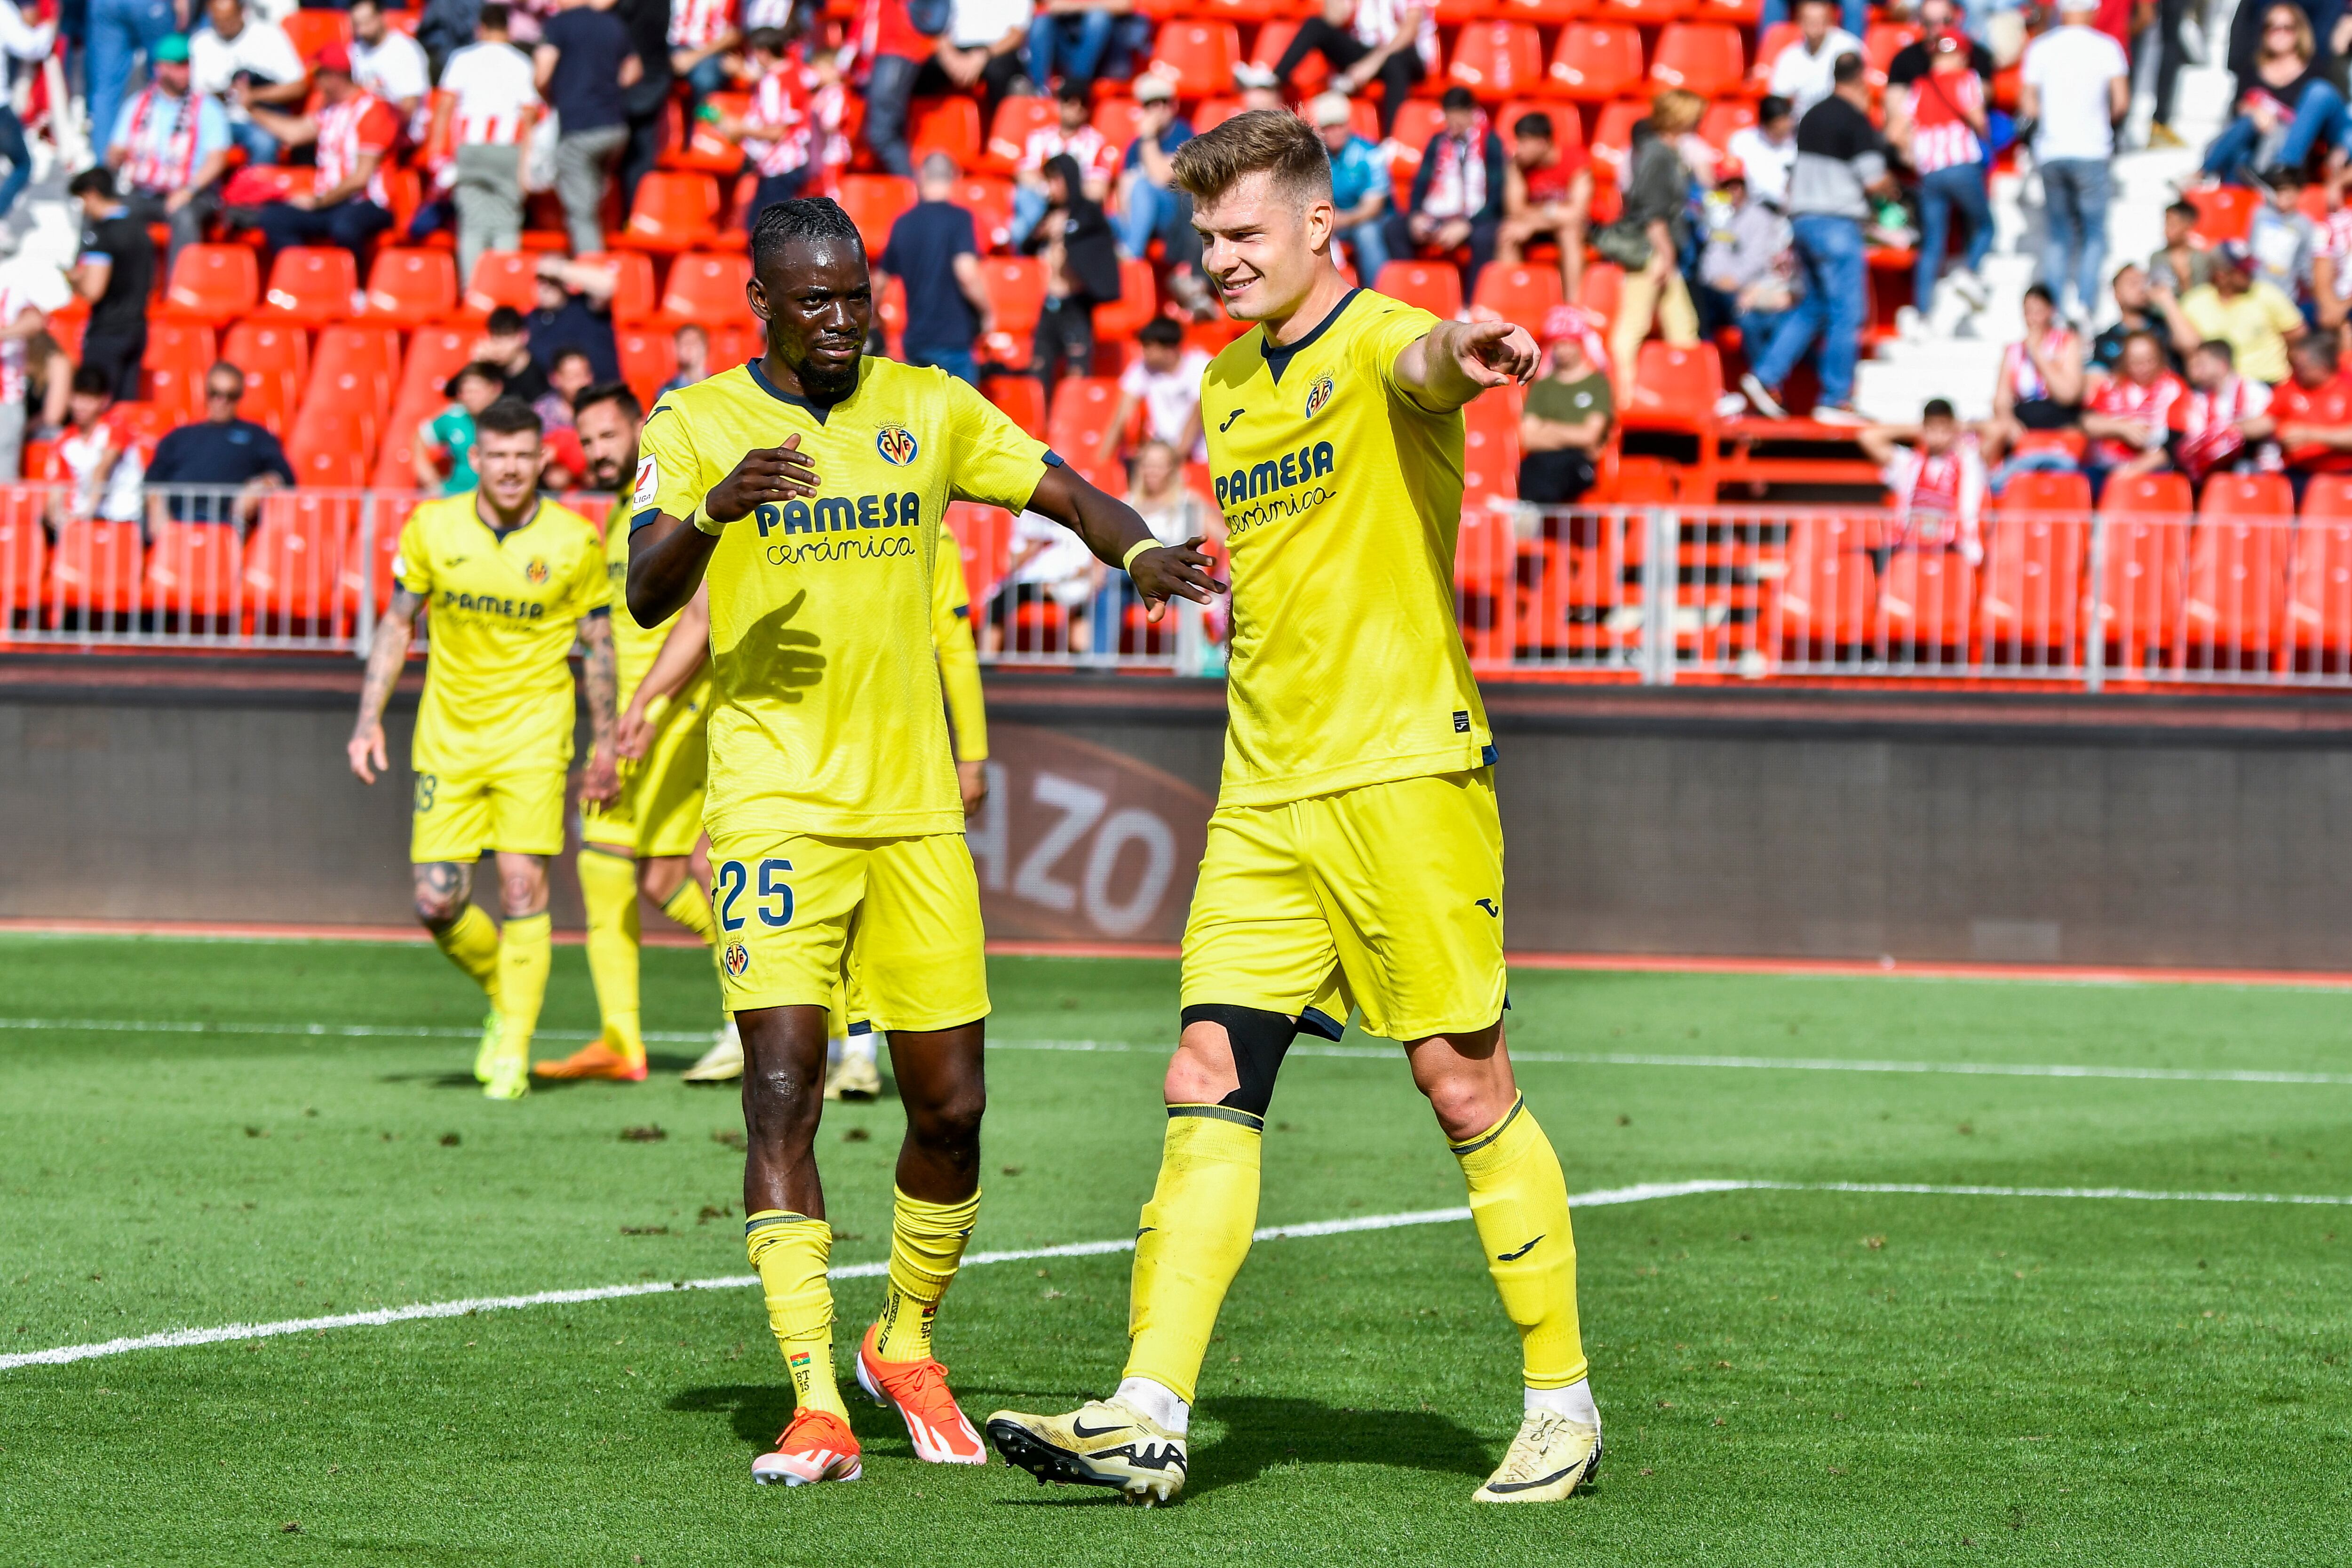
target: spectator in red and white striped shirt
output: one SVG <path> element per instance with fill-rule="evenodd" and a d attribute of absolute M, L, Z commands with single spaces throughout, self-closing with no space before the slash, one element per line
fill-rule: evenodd
<path fill-rule="evenodd" d="M 1904 89 L 1889 94 L 1888 142 L 1908 147 L 1908 160 L 1917 174 L 1921 230 L 1915 284 L 1915 301 L 1921 313 L 1929 311 L 1942 262 L 1950 215 L 1956 208 L 1969 227 L 1965 252 L 1951 277 L 1952 289 L 1974 309 L 1981 310 L 1988 297 L 1978 274 L 1995 237 L 1988 195 L 1986 157 L 1987 110 L 1984 83 L 1972 68 L 1966 38 L 1954 29 L 1926 39 L 1930 68 Z"/>
<path fill-rule="evenodd" d="M 452 95 L 454 158 L 438 178 L 452 190 L 456 210 L 458 272 L 461 283 L 470 280 L 476 261 L 484 251 L 519 249 L 522 218 L 522 184 L 529 131 L 541 106 L 530 58 L 509 40 L 509 7 L 493 0 L 480 8 L 476 42 L 453 52 L 443 69 L 440 89 Z"/>
<path fill-rule="evenodd" d="M 2172 451 L 2176 464 L 2195 486 L 2210 474 L 2249 466 L 2252 458 L 2247 426 L 2269 412 L 2272 390 L 2266 384 L 2236 374 L 2233 350 L 2226 341 L 2216 339 L 2200 343 L 2187 358 L 2190 395 L 2174 403 Z"/>
<path fill-rule="evenodd" d="M 316 59 L 315 81 L 322 104 L 316 113 L 294 117 L 251 106 L 257 122 L 285 144 L 316 143 L 317 169 L 312 191 L 265 205 L 255 214 L 254 226 L 263 233 L 272 249 L 324 241 L 361 254 L 372 239 L 393 223 L 382 167 L 400 136 L 400 122 L 393 109 L 354 84 L 348 51 L 341 44 L 330 42 Z"/>
<path fill-rule="evenodd" d="M 1892 518 L 1883 544 L 1872 552 L 1882 577 L 1895 550 L 1956 551 L 1973 567 L 1984 560 L 1979 522 L 1989 479 L 1975 437 L 1963 429 L 1948 400 L 1929 399 L 1916 427 L 1879 426 L 1859 431 L 1855 439 L 1880 469 L 1891 495 Z"/>
<path fill-rule="evenodd" d="M 760 179 L 753 199 L 743 208 L 747 229 L 756 229 L 760 215 L 771 205 L 799 196 L 810 174 L 817 132 L 801 65 L 790 58 L 786 35 L 778 29 L 760 29 L 748 39 L 751 65 L 758 79 L 750 114 L 740 119 L 724 118 L 718 123 L 720 133 L 740 144 Z"/>
<path fill-rule="evenodd" d="M 2080 338 L 2058 318 L 2052 290 L 2039 282 L 2027 289 L 2022 303 L 2024 338 L 2005 350 L 1994 396 L 1992 416 L 1981 426 L 1989 461 L 1997 462 L 2025 431 L 2063 430 L 2077 426 L 2084 390 L 2084 350 Z"/>
<path fill-rule="evenodd" d="M 2163 471 L 2171 465 L 2168 447 L 2174 408 L 2189 395 L 2188 386 L 2167 368 L 2164 345 L 2154 331 L 2143 329 L 2124 337 L 2116 374 L 2100 378 L 2088 401 L 2082 428 L 2089 442 L 2083 468 L 2096 497 L 2109 479 Z"/>
<path fill-rule="evenodd" d="M 1081 170 L 1085 197 L 1099 205 L 1106 197 L 1122 150 L 1112 147 L 1091 121 L 1091 95 L 1085 83 L 1066 81 L 1056 92 L 1057 123 L 1029 132 L 1017 169 L 1011 240 L 1017 247 L 1048 209 L 1045 166 L 1054 157 L 1067 155 Z"/>
<path fill-rule="evenodd" d="M 672 0 L 668 40 L 673 73 L 689 85 L 692 100 L 688 106 L 689 115 L 700 99 L 727 86 L 725 57 L 742 38 L 734 20 L 735 0 Z"/>

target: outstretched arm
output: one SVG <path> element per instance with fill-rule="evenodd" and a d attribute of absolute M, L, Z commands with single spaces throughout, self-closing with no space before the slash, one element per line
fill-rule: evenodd
<path fill-rule="evenodd" d="M 1206 604 L 1227 587 L 1209 575 L 1210 559 L 1197 550 L 1198 538 L 1178 546 L 1159 546 L 1140 516 L 1124 502 L 1102 491 L 1066 465 L 1048 465 L 1026 509 L 1061 523 L 1079 535 L 1097 559 L 1127 570 L 1153 622 L 1161 617 L 1167 599 L 1179 596 Z"/>
<path fill-rule="evenodd" d="M 1503 321 L 1470 322 L 1444 321 L 1401 351 L 1394 364 L 1396 383 L 1426 409 L 1448 413 L 1463 407 L 1486 389 L 1530 380 L 1540 357 L 1533 338 L 1525 329 Z"/>
<path fill-rule="evenodd" d="M 421 596 L 404 588 L 395 588 L 389 609 L 375 628 L 354 730 L 346 746 L 351 769 L 362 783 L 372 784 L 389 763 L 381 716 L 400 675 L 412 642 L 414 620 L 423 604 Z"/>
<path fill-rule="evenodd" d="M 600 606 L 578 623 L 578 637 L 585 649 L 582 678 L 591 714 L 592 751 L 582 785 L 582 799 L 601 804 L 617 798 L 619 789 L 614 747 L 617 680 L 609 611 Z"/>
<path fill-rule="evenodd" d="M 702 668 L 709 659 L 709 591 L 707 583 L 698 588 L 679 616 L 619 720 L 616 728 L 616 748 L 620 755 L 635 759 L 644 755 L 654 733 L 646 716 L 651 702 L 679 691 Z"/>

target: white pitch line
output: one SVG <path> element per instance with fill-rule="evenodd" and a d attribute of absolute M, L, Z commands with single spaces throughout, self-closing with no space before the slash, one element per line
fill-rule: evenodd
<path fill-rule="evenodd" d="M 549 1305 L 578 1304 L 690 1290 L 741 1289 L 760 1284 L 754 1274 L 467 1299 L 257 1324 L 228 1324 L 0 1355 L 0 1372 L 27 1365 L 55 1365 L 152 1349 L 186 1348 L 346 1328 L 372 1327 Z M 1686 1195 L 1749 1191 L 2352 1206 L 2352 1196 L 2325 1194 L 2176 1192 L 2119 1188 L 2075 1188 L 1864 1183 L 1793 1183 L 1765 1180 L 1701 1179 L 1597 1190 L 1571 1196 L 1571 1208 L 1611 1206 Z M 1461 1206 L 1264 1226 L 1253 1233 L 1255 1241 L 1295 1239 L 1468 1221 L 1472 1211 Z M 962 1268 L 1050 1258 L 1105 1256 L 1132 1251 L 1134 1238 L 1125 1237 L 1040 1247 L 984 1252 L 963 1258 Z M 833 1268 L 829 1279 L 871 1279 L 887 1273 L 887 1263 L 879 1261 Z"/>

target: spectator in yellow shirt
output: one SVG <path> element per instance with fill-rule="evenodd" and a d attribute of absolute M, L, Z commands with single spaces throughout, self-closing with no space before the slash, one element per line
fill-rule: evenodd
<path fill-rule="evenodd" d="M 2251 249 L 2242 241 L 2229 241 L 2215 248 L 2209 281 L 2178 295 L 2168 287 L 2152 288 L 2149 298 L 2162 315 L 2177 352 L 2185 357 L 2206 341 L 2220 340 L 2231 345 L 2239 374 L 2275 385 L 2289 375 L 2288 348 L 2308 331 L 2301 311 L 2274 284 L 2253 278 Z"/>

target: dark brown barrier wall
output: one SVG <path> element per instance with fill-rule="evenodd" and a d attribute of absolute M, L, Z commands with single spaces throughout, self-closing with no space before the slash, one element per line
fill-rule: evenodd
<path fill-rule="evenodd" d="M 1512 686 L 1491 691 L 1508 852 L 1508 941 L 1517 950 L 2352 969 L 2352 704 L 2338 699 L 2258 699 Z M 0 917 L 397 923 L 408 919 L 405 766 L 368 790 L 349 776 L 342 754 L 359 672 L 348 663 L 16 656 L 0 669 Z M 1171 942 L 1180 933 L 1222 755 L 1223 689 L 1199 681 L 993 674 L 992 796 L 971 833 L 992 935 L 1052 942 Z M 395 760 L 404 752 L 414 694 L 397 700 L 391 728 Z M 558 921 L 577 923 L 569 865 L 558 867 Z"/>

